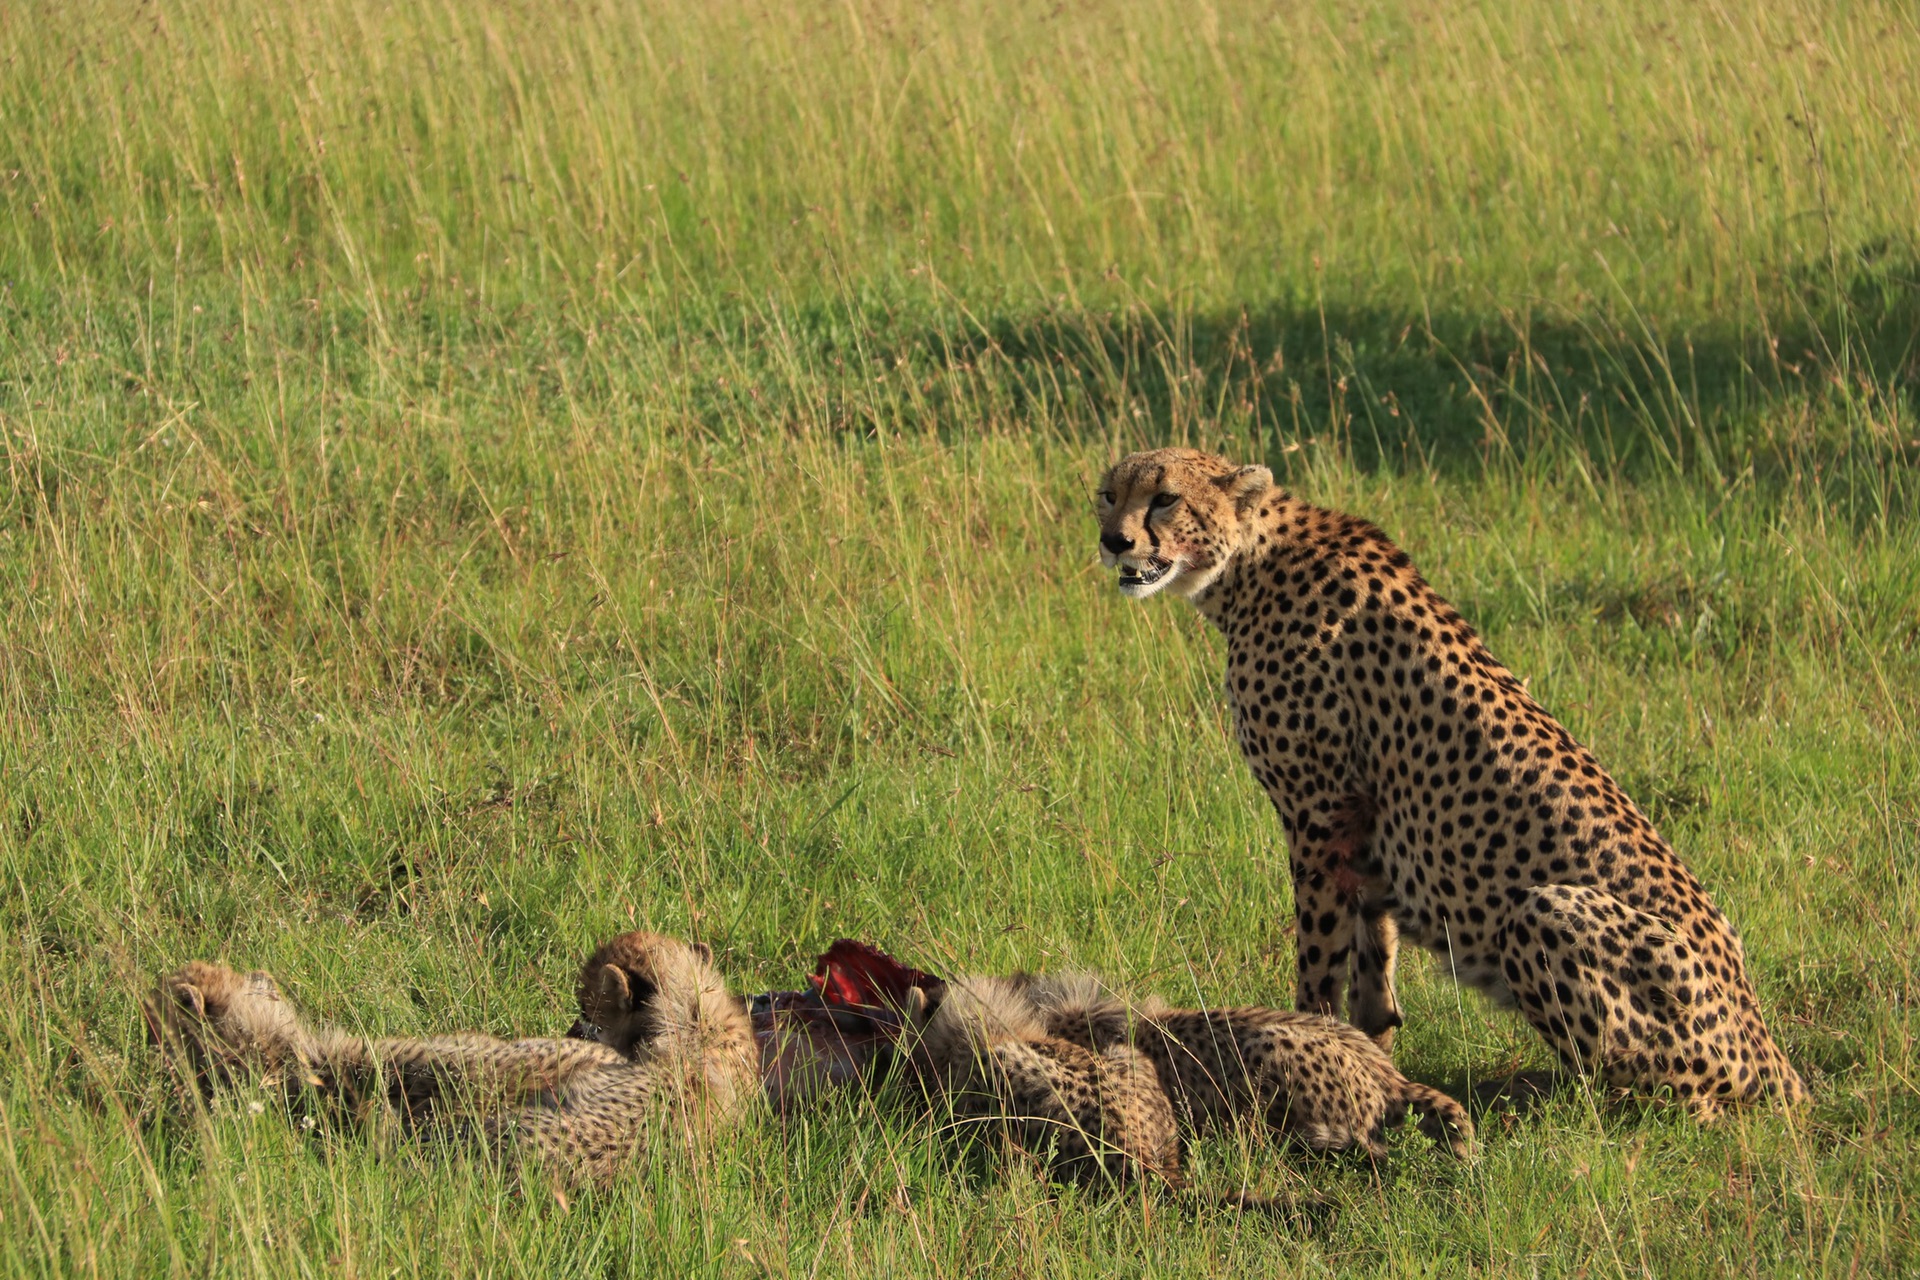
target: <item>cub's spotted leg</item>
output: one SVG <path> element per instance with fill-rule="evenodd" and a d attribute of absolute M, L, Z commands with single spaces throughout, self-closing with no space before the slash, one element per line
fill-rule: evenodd
<path fill-rule="evenodd" d="M 1702 1119 L 1713 1117 L 1724 1102 L 1755 1098 L 1763 1089 L 1763 1068 L 1735 1017 L 1735 1003 L 1722 978 L 1723 965 L 1664 920 L 1630 908 L 1601 889 L 1589 886 L 1547 885 L 1529 890 L 1494 935 L 1506 981 L 1522 1012 L 1573 1069 L 1593 1072 L 1614 1087 L 1637 1089 L 1667 1086 Z"/>

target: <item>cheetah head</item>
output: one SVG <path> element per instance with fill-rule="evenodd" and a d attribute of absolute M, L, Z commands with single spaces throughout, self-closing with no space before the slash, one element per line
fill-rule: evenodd
<path fill-rule="evenodd" d="M 615 937 L 598 948 L 582 967 L 577 988 L 581 1018 L 572 1032 L 578 1038 L 595 1039 L 629 1056 L 680 1028 L 677 1023 L 699 1016 L 700 997 L 725 989 L 712 965 L 712 951 L 705 943 L 689 943 L 646 931 L 633 931 Z"/>
<path fill-rule="evenodd" d="M 1097 495 L 1102 565 L 1118 569 L 1121 593 L 1138 600 L 1165 590 L 1190 599 L 1216 580 L 1240 546 L 1243 526 L 1262 495 L 1273 486 L 1272 473 L 1264 466 L 1237 466 L 1217 456 L 1186 448 L 1167 448 L 1124 456 L 1108 472 Z"/>
<path fill-rule="evenodd" d="M 259 971 L 243 974 L 219 964 L 194 961 L 162 979 L 157 989 L 142 1002 L 149 1041 L 164 1052 L 182 1055 L 203 1083 L 226 1082 L 253 1070 L 263 1071 L 271 1084 L 279 1070 L 294 1062 L 303 1036 L 298 1018 L 270 973 Z"/>
<path fill-rule="evenodd" d="M 970 1063 L 973 1057 L 997 1042 L 1012 1039 L 1029 1040 L 1043 1038 L 1047 1032 L 1038 1011 L 1014 981 L 988 975 L 950 979 L 933 992 L 918 986 L 909 989 L 903 1013 L 912 1048 L 912 1057 L 922 1066 L 944 1071 Z"/>

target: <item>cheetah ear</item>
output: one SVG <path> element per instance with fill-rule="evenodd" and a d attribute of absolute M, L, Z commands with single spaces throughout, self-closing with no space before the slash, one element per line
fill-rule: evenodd
<path fill-rule="evenodd" d="M 705 964 L 712 964 L 713 954 L 711 947 L 706 943 L 697 941 L 690 944 L 690 948 L 699 961 Z"/>
<path fill-rule="evenodd" d="M 915 1027 L 923 1026 L 928 1018 L 929 998 L 927 992 L 918 985 L 908 989 L 905 1000 L 909 1024 Z"/>
<path fill-rule="evenodd" d="M 623 969 L 613 964 L 604 964 L 594 976 L 594 988 L 599 999 L 617 1012 L 629 1012 L 632 1008 L 632 997 L 627 975 Z"/>
<path fill-rule="evenodd" d="M 1262 464 L 1242 467 L 1216 478 L 1215 482 L 1243 516 L 1274 483 L 1270 469 Z"/>
<path fill-rule="evenodd" d="M 197 1017 L 204 1018 L 206 1014 L 204 994 L 195 984 L 180 982 L 173 986 L 173 996 L 176 1002 L 184 1008 L 190 1009 Z"/>

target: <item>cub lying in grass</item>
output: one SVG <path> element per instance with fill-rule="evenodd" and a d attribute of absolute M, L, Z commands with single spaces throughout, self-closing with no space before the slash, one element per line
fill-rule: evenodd
<path fill-rule="evenodd" d="M 1170 1103 L 1149 1060 L 1122 1041 L 1094 1047 L 1050 1036 L 1036 1009 L 1013 983 L 999 977 L 952 979 L 933 995 L 918 986 L 908 992 L 907 1064 L 929 1096 L 942 1100 L 957 1120 L 993 1124 L 1016 1145 L 1046 1160 L 1049 1173 L 1075 1182 L 1123 1185 L 1149 1178 L 1177 1187 L 1182 1183 L 1181 1146 Z"/>
<path fill-rule="evenodd" d="M 661 981 L 646 998 L 652 1031 L 629 1045 L 631 1055 L 583 1040 L 503 1040 L 476 1032 L 434 1037 L 365 1039 L 332 1028 L 305 1026 L 270 975 L 195 960 L 164 978 L 142 1006 L 152 1041 L 192 1071 L 203 1090 L 247 1075 L 295 1094 L 308 1089 L 358 1115 L 384 1106 L 412 1128 L 450 1132 L 475 1130 L 506 1156 L 547 1167 L 566 1179 L 606 1183 L 643 1148 L 651 1125 L 671 1123 L 697 1145 L 734 1119 L 759 1090 L 751 1037 L 729 1034 L 747 1015 L 704 959 L 685 944 L 651 935 L 633 948 Z"/>
<path fill-rule="evenodd" d="M 1097 1051 L 1129 1044 L 1153 1063 L 1162 1086 L 1189 1125 L 1256 1117 L 1273 1131 L 1318 1152 L 1359 1148 L 1376 1158 L 1386 1155 L 1384 1129 L 1403 1120 L 1409 1107 L 1420 1116 L 1420 1130 L 1458 1155 L 1471 1154 L 1474 1128 L 1463 1107 L 1446 1093 L 1404 1078 L 1377 1044 L 1355 1028 L 1328 1017 L 1260 1007 L 1201 1010 L 1175 1009 L 1152 997 L 1132 1004 L 1117 997 L 1094 974 L 1072 973 L 1056 975 L 1017 975 L 1010 981 L 1039 1011 L 1047 1034 Z"/>

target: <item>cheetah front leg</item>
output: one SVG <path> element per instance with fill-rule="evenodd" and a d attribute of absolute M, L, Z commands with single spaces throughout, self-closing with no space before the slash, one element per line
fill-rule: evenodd
<path fill-rule="evenodd" d="M 1395 1030 L 1404 1023 L 1394 984 L 1399 936 L 1397 924 L 1377 894 L 1362 902 L 1355 914 L 1355 937 L 1349 1002 L 1351 1023 L 1374 1040 L 1383 1051 L 1390 1052 Z"/>
<path fill-rule="evenodd" d="M 1296 1008 L 1300 1011 L 1342 1018 L 1348 971 L 1351 912 L 1326 871 L 1304 856 L 1297 846 L 1290 857 L 1297 924 L 1296 947 Z"/>
<path fill-rule="evenodd" d="M 1395 935 L 1387 931 L 1382 948 L 1360 908 L 1376 895 L 1367 852 L 1375 811 L 1370 798 L 1351 793 L 1323 799 L 1295 816 L 1288 829 L 1297 926 L 1296 951 L 1296 1009 L 1341 1018 L 1351 983 L 1357 1011 L 1363 1011 L 1375 1025 L 1362 1027 L 1370 1034 L 1387 1033 L 1400 1022 L 1391 987 Z M 1356 942 L 1367 958 L 1356 964 Z"/>

